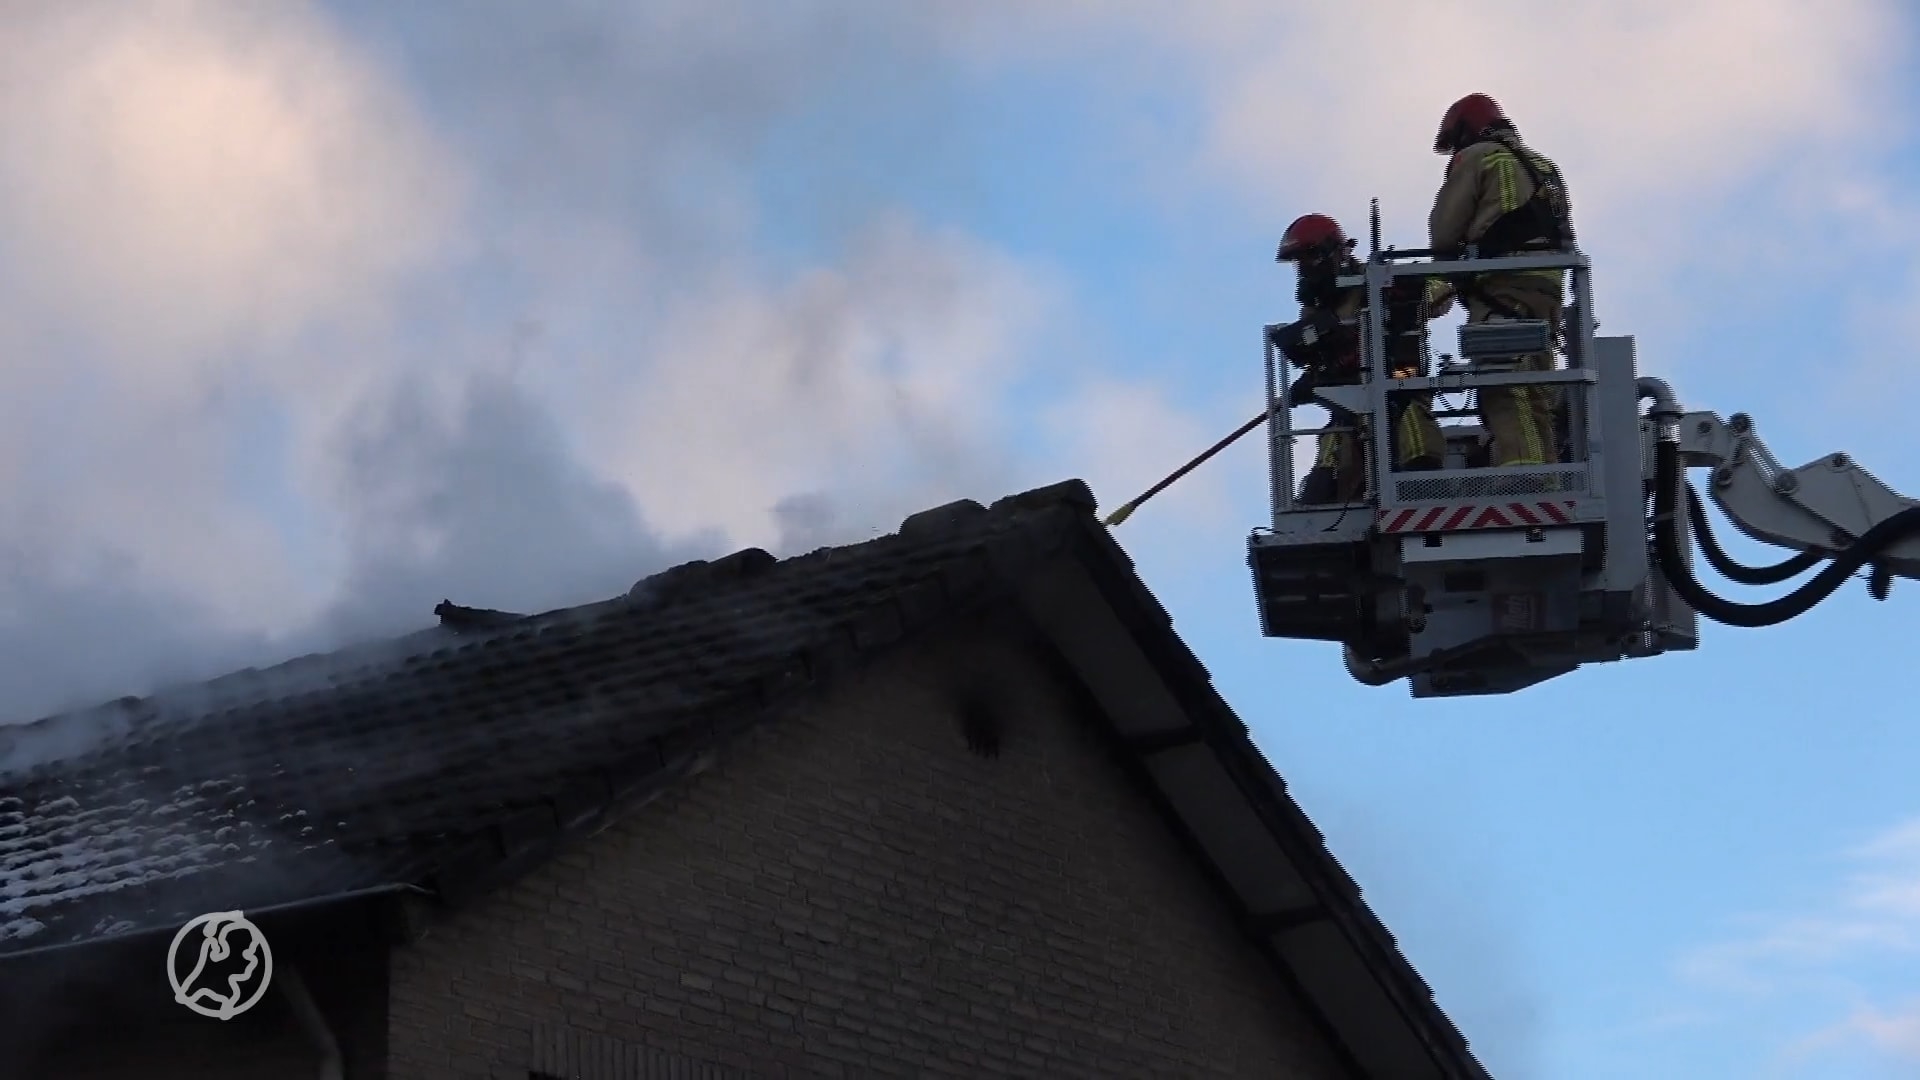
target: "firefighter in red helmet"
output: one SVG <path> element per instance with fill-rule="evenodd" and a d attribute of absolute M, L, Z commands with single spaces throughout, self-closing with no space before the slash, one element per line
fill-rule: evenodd
<path fill-rule="evenodd" d="M 1444 114 L 1433 145 L 1434 152 L 1451 156 L 1430 216 L 1430 247 L 1436 259 L 1458 257 L 1465 245 L 1474 245 L 1480 258 L 1572 249 L 1574 241 L 1566 186 L 1555 163 L 1522 144 L 1516 129 L 1493 98 L 1476 92 L 1454 102 Z M 1561 460 L 1555 424 L 1556 395 L 1547 386 L 1485 387 L 1478 391 L 1481 419 L 1492 439 L 1492 465 L 1543 465 Z M 1481 274 L 1452 281 L 1472 323 L 1503 319 L 1546 320 L 1558 338 L 1565 283 L 1563 270 L 1550 269 Z M 1527 370 L 1549 370 L 1555 365 L 1551 351 L 1522 358 Z"/>
<path fill-rule="evenodd" d="M 1275 258 L 1295 265 L 1300 316 L 1296 322 L 1276 329 L 1275 344 L 1293 365 L 1306 370 L 1306 386 L 1352 384 L 1364 376 L 1358 328 L 1367 293 L 1363 285 L 1338 286 L 1337 277 L 1362 272 L 1352 252 L 1355 246 L 1333 218 L 1318 213 L 1297 218 L 1286 230 Z M 1330 432 L 1319 435 L 1315 464 L 1306 477 L 1298 500 L 1306 504 L 1357 501 L 1367 481 L 1360 443 L 1345 432 Z M 1403 470 L 1438 468 L 1444 441 L 1425 396 L 1411 396 L 1393 411 L 1395 468 Z M 1420 375 L 1417 340 L 1411 350 L 1397 351 L 1394 378 Z M 1428 318 L 1442 313 L 1450 302 L 1437 279 L 1429 286 Z M 1412 316 L 1420 295 L 1416 293 L 1390 306 L 1398 314 Z M 1363 427 L 1360 419 L 1329 408 L 1336 424 Z"/>

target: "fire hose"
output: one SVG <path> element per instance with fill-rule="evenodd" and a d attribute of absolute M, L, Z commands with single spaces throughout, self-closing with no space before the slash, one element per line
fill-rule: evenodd
<path fill-rule="evenodd" d="M 1143 504 L 1157 494 L 1246 435 L 1268 419 L 1275 408 L 1269 408 L 1245 423 L 1233 432 L 1188 462 L 1132 500 L 1119 507 L 1103 520 L 1108 527 L 1117 526 L 1128 518 Z"/>

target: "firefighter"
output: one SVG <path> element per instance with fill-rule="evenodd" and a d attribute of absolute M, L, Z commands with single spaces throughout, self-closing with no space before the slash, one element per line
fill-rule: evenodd
<path fill-rule="evenodd" d="M 1435 153 L 1451 156 L 1430 216 L 1430 247 L 1436 259 L 1457 258 L 1465 245 L 1474 244 L 1480 258 L 1495 258 L 1530 251 L 1569 250 L 1575 244 L 1566 186 L 1555 163 L 1523 145 L 1514 126 L 1493 98 L 1476 92 L 1458 100 L 1447 109 L 1433 144 Z M 1484 387 L 1478 391 L 1480 417 L 1492 440 L 1491 464 L 1502 466 L 1539 465 L 1560 461 L 1555 419 L 1557 397 L 1548 386 Z M 1505 319 L 1545 320 L 1553 340 L 1559 337 L 1565 281 L 1562 269 L 1547 269 L 1473 275 L 1470 280 L 1453 279 L 1471 323 Z M 1521 358 L 1524 369 L 1542 371 L 1554 368 L 1550 351 Z"/>
<path fill-rule="evenodd" d="M 1338 287 L 1336 277 L 1361 273 L 1362 267 L 1352 254 L 1356 242 L 1348 238 L 1335 220 L 1323 214 L 1307 214 L 1296 219 L 1285 231 L 1276 259 L 1296 265 L 1299 321 L 1281 329 L 1277 343 L 1291 362 L 1306 369 L 1306 385 L 1339 385 L 1359 382 L 1364 373 L 1356 323 L 1367 299 L 1364 285 Z M 1365 487 L 1364 457 L 1359 442 L 1346 432 L 1322 432 L 1318 438 L 1315 464 L 1303 481 L 1300 503 L 1356 502 Z M 1440 465 L 1445 440 L 1430 412 L 1431 395 L 1407 395 L 1395 404 L 1392 442 L 1397 470 L 1433 469 Z M 1396 349 L 1393 378 L 1421 375 L 1417 340 L 1394 336 L 1395 344 L 1411 344 L 1411 350 Z M 1429 318 L 1443 313 L 1452 301 L 1444 283 L 1435 278 L 1426 284 Z M 1390 311 L 1401 315 L 1412 314 L 1423 286 L 1413 283 L 1411 296 L 1402 290 L 1399 302 L 1390 301 Z M 1335 423 L 1365 430 L 1364 419 L 1328 407 Z M 1302 344 L 1310 335 L 1313 346 Z"/>

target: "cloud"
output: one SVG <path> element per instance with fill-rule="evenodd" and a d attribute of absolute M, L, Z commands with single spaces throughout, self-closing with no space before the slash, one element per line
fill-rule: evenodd
<path fill-rule="evenodd" d="M 1846 868 L 1836 890 L 1804 910 L 1747 917 L 1742 934 L 1682 955 L 1675 969 L 1681 984 L 1717 1003 L 1721 1010 L 1789 1004 L 1804 1030 L 1777 1048 L 1782 1058 L 1796 1060 L 1813 1053 L 1865 1047 L 1920 1062 L 1920 1011 L 1909 998 L 1913 965 L 1920 960 L 1920 818 L 1895 826 L 1842 853 Z"/>
<path fill-rule="evenodd" d="M 1183 57 L 1202 106 L 1206 150 L 1181 179 L 1228 178 L 1258 216 L 1291 214 L 1276 198 L 1375 190 L 1394 176 L 1424 200 L 1421 146 L 1438 104 L 1409 88 L 1441 80 L 1450 42 L 1478 34 L 1479 20 L 1447 21 L 1451 7 L 1360 14 L 1211 3 L 1171 29 L 1143 21 L 1144 5 L 916 13 L 880 3 L 767 16 L 754 5 L 677 2 L 617 13 L 583 2 L 443 11 L 347 1 L 255 11 L 177 0 L 136 9 L 96 2 L 12 16 L 11 80 L 0 94 L 1 345 L 24 360 L 0 376 L 0 539 L 75 581 L 93 560 L 118 560 L 132 589 L 191 603 L 234 632 L 287 634 L 372 580 L 374 522 L 351 484 L 385 472 L 340 458 L 369 415 L 454 409 L 475 369 L 497 367 L 552 430 L 542 454 L 574 471 L 568 490 L 623 489 L 648 551 L 721 530 L 727 543 L 775 540 L 808 498 L 813 538 L 868 533 L 927 503 L 1092 469 L 1103 496 L 1117 503 L 1215 439 L 1239 418 L 1137 377 L 1058 383 L 1038 442 L 1005 412 L 1040 372 L 1075 370 L 1073 290 L 1054 273 L 890 206 L 888 189 L 768 191 L 795 125 L 812 132 L 823 109 L 847 127 L 887 100 L 953 108 L 942 84 L 986 65 L 1073 59 L 1090 80 L 1142 81 L 1151 65 L 1096 65 L 1121 47 Z M 1658 183 L 1709 192 L 1737 170 L 1846 135 L 1860 108 L 1894 56 L 1883 8 L 1836 19 L 1768 3 L 1716 23 L 1697 13 L 1588 12 L 1517 31 L 1589 62 L 1539 92 L 1494 86 L 1576 175 L 1581 197 L 1637 198 Z M 1750 92 L 1688 88 L 1687 62 L 1720 64 L 1723 88 L 1784 39 L 1796 44 Z M 1592 104 L 1619 89 L 1667 107 L 1650 135 Z M 846 222 L 811 251 L 768 249 L 791 217 Z M 1404 64 L 1385 80 L 1347 77 L 1350 39 Z M 1221 508 L 1222 465 L 1163 496 Z M 1325 125 L 1302 89 L 1342 85 L 1342 123 Z M 1863 181 L 1853 197 L 1892 221 L 1907 213 L 1898 197 Z M 1487 72 L 1492 84 L 1533 71 L 1518 48 Z M 846 142 L 805 146 L 810 158 L 873 152 Z M 933 112 L 920 130 L 956 130 L 974 119 Z M 1298 131 L 1315 131 L 1328 150 L 1298 154 Z M 381 564 L 440 572 L 416 552 Z M 1662 154 L 1604 154 L 1624 140 Z"/>
<path fill-rule="evenodd" d="M 1490 92 L 1508 108 L 1526 139 L 1564 167 L 1583 248 L 1595 259 L 1596 304 L 1609 333 L 1630 332 L 1670 379 L 1699 366 L 1705 379 L 1716 377 L 1729 320 L 1770 317 L 1764 304 L 1796 301 L 1829 274 L 1857 273 L 1863 253 L 1900 253 L 1920 238 L 1912 195 L 1888 178 L 1892 155 L 1911 139 L 1909 96 L 1901 91 L 1917 39 L 1914 13 L 1888 0 L 1809 5 L 1791 0 L 1707 0 L 1683 5 L 1650 0 L 1566 6 L 1549 14 L 1517 0 L 1403 0 L 1360 8 L 1316 0 L 1282 4 L 1203 0 L 1169 20 L 1159 5 L 1125 2 L 1062 5 L 1024 14 L 1025 39 L 1007 51 L 1026 57 L 1051 46 L 1057 58 L 1102 51 L 1110 98 L 1151 101 L 1170 117 L 1153 126 L 1133 156 L 1153 178 L 1131 180 L 1183 214 L 1208 218 L 1230 212 L 1269 237 L 1305 210 L 1330 212 L 1360 234 L 1369 196 L 1381 197 L 1386 243 L 1420 247 L 1444 163 L 1429 148 L 1444 107 L 1468 91 Z M 1833 366 L 1885 363 L 1870 348 Z"/>
<path fill-rule="evenodd" d="M 1442 110 L 1456 97 L 1478 89 L 1494 94 L 1540 145 L 1563 161 L 1577 198 L 1606 212 L 1715 201 L 1752 171 L 1776 166 L 1782 153 L 1807 153 L 1899 129 L 1887 98 L 1908 48 L 1904 14 L 1895 4 L 1856 0 L 1816 9 L 1787 0 L 1718 0 L 1679 6 L 1644 0 L 1572 8 L 1543 20 L 1535 7 L 1517 2 L 1390 3 L 1359 10 L 1331 3 L 1263 4 L 1218 0 L 1192 5 L 1181 20 L 1166 21 L 1157 7 L 1136 3 L 1079 7 L 1082 18 L 1127 20 L 1185 62 L 1208 102 L 1204 161 L 1264 205 L 1278 187 L 1313 201 L 1355 203 L 1354 191 L 1392 195 L 1387 204 L 1423 215 L 1442 164 L 1427 152 Z M 1469 76 L 1458 59 L 1476 57 Z M 1500 47 L 1486 47 L 1489 33 L 1498 33 Z"/>
<path fill-rule="evenodd" d="M 773 508 L 786 495 L 827 490 L 836 504 L 859 503 L 863 519 L 849 526 L 883 523 L 889 531 L 905 515 L 945 499 L 1003 494 L 1017 480 L 1011 428 L 1002 412 L 1046 319 L 1063 314 L 1067 301 L 1054 281 L 951 230 L 929 230 L 902 216 L 876 217 L 834 268 L 816 267 L 778 281 L 736 276 L 662 312 L 638 375 L 624 389 L 605 395 L 590 417 L 594 453 L 622 475 L 671 534 L 713 523 L 740 537 L 774 532 Z"/>
<path fill-rule="evenodd" d="M 1085 463 L 1080 471 L 1098 497 L 1104 513 L 1110 513 L 1218 441 L 1249 417 L 1233 416 L 1216 407 L 1201 414 L 1179 407 L 1155 382 L 1107 377 L 1091 379 L 1073 400 L 1057 403 L 1044 418 L 1047 431 L 1060 448 L 1061 459 Z M 1195 519 L 1216 520 L 1226 517 L 1231 482 L 1247 478 L 1234 476 L 1217 457 L 1154 497 L 1148 510 L 1141 510 L 1140 525 L 1152 520 L 1183 523 L 1167 532 L 1187 534 Z M 1249 432 L 1239 450 L 1248 451 L 1262 442 L 1262 431 Z M 1129 535 L 1140 531 L 1137 523 Z"/>
<path fill-rule="evenodd" d="M 353 640 L 414 630 L 438 600 L 533 613 L 603 599 L 624 584 L 682 561 L 724 554 L 725 540 L 712 530 L 700 530 L 684 543 L 667 543 L 655 537 L 628 491 L 575 461 L 553 416 L 532 395 L 500 374 L 481 370 L 440 396 L 418 382 L 371 400 L 361 422 L 342 434 L 339 506 L 345 511 L 348 541 L 346 576 L 322 620 L 335 640 Z"/>
<path fill-rule="evenodd" d="M 0 581 L 0 652 L 7 660 L 0 668 L 0 725 L 101 702 L 135 688 L 181 679 L 210 678 L 261 659 L 262 641 L 231 629 L 191 595 L 167 592 L 120 560 L 104 556 L 63 569 L 18 549 L 7 553 L 6 574 Z M 0 745 L 0 760 L 8 756 Z"/>
<path fill-rule="evenodd" d="M 824 110 L 858 118 L 860 101 L 942 100 L 948 22 L 883 4 L 767 14 L 759 4 L 668 3 L 617 12 L 589 2 L 440 11 L 349 2 L 248 9 L 191 0 L 130 7 L 94 2 L 9 14 L 0 117 L 0 344 L 14 358 L 0 379 L 0 543 L 15 573 L 0 583 L 0 648 L 33 660 L 1 687 L 0 715 L 17 717 L 427 622 L 437 599 L 533 610 L 618 592 L 665 562 L 744 545 L 859 539 L 937 501 L 1000 495 L 1033 473 L 1005 413 L 1055 323 L 1071 323 L 1072 296 L 1049 272 L 894 206 L 888 192 L 765 191 L 773 135 Z M 807 251 L 779 246 L 815 211 L 848 223 Z M 821 160 L 872 152 L 852 145 L 817 149 Z"/>
<path fill-rule="evenodd" d="M 114 376 L 145 395 L 191 387 L 196 367 L 229 350 L 273 350 L 315 323 L 378 307 L 387 290 L 435 257 L 457 219 L 459 179 L 402 91 L 358 58 L 351 44 L 303 4 L 249 10 L 189 0 L 132 7 L 96 2 L 40 7 L 13 13 L 0 57 L 10 75 L 0 90 L 0 224 L 14 252 L 5 265 L 8 323 L 45 344 L 90 345 L 112 356 Z M 284 371 L 304 386 L 307 373 Z"/>
<path fill-rule="evenodd" d="M 390 293 L 436 258 L 461 205 L 458 173 L 396 89 L 309 9 L 291 4 L 256 11 L 176 0 L 152 5 L 76 4 L 12 12 L 0 59 L 10 73 L 0 91 L 0 297 L 0 343 L 11 359 L 0 373 L 0 456 L 11 463 L 0 496 L 6 542 L 36 551 L 54 567 L 109 552 L 160 588 L 196 595 L 225 617 L 240 618 L 246 597 L 298 591 L 266 515 L 228 490 L 234 443 L 261 394 L 323 398 L 356 385 L 355 357 L 301 348 L 309 336 L 377 322 Z"/>
<path fill-rule="evenodd" d="M 1766 994 L 1794 977 L 1795 969 L 1818 969 L 1860 951 L 1874 952 L 1920 950 L 1920 822 L 1920 818 L 1890 829 L 1842 853 L 1850 867 L 1839 893 L 1818 912 L 1789 916 L 1757 917 L 1754 932 L 1738 939 L 1696 951 L 1684 960 L 1680 973 L 1688 980 Z"/>
<path fill-rule="evenodd" d="M 1889 1066 L 1920 1063 L 1920 998 L 1909 998 L 1886 1008 L 1873 1005 L 1859 1005 L 1843 1019 L 1790 1044 L 1779 1055 L 1785 1068 L 1800 1067 L 1810 1059 L 1819 1060 L 1836 1053 L 1870 1053 Z"/>
<path fill-rule="evenodd" d="M 1160 179 L 1234 184 L 1251 224 L 1359 190 L 1385 193 L 1397 227 L 1415 222 L 1430 186 L 1423 147 L 1457 48 L 1485 23 L 1456 5 L 1362 12 L 1208 3 L 1172 27 L 1144 20 L 1147 6 L 989 7 L 957 15 L 862 3 L 829 14 L 686 1 L 615 13 L 592 4 L 488 4 L 480 15 L 350 1 L 258 11 L 173 0 L 153 5 L 72 4 L 10 16 L 9 81 L 0 91 L 0 345 L 20 359 L 0 374 L 0 541 L 49 585 L 12 594 L 23 628 L 60 588 L 59 612 L 164 611 L 193 634 L 285 637 L 384 597 L 495 587 L 506 553 L 538 544 L 522 508 L 459 472 L 483 461 L 544 470 L 577 499 L 590 559 L 530 564 L 609 567 L 629 545 L 636 565 L 701 545 L 859 539 L 932 502 L 1085 472 L 1113 506 L 1228 431 L 1241 414 L 1144 376 L 1106 372 L 1076 343 L 1072 282 L 892 204 L 888 189 L 771 191 L 785 131 L 906 99 L 951 109 L 943 83 L 990 66 L 1073 60 L 1086 79 L 1148 89 L 1149 63 L 1106 64 L 1121 49 L 1177 58 L 1198 104 L 1204 152 Z M 1573 172 L 1582 207 L 1678 207 L 1744 174 L 1867 134 L 1902 38 L 1885 6 L 1815 17 L 1793 4 L 1739 8 L 1585 10 L 1514 31 L 1569 62 L 1536 90 L 1526 48 L 1494 55 L 1486 82 Z M 1264 485 L 1264 455 L 1241 446 L 1159 499 L 1223 522 L 1229 490 Z M 1899 194 L 1858 169 L 1834 183 L 1862 219 L 1904 229 L 1914 216 Z M 788 217 L 846 222 L 806 251 L 779 248 Z M 1394 75 L 1354 78 L 1357 40 Z M 875 149 L 848 142 L 806 147 L 812 156 L 856 158 Z M 409 491 L 436 493 L 397 518 L 374 512 Z M 1627 252 L 1644 232 L 1593 230 L 1594 242 Z M 408 436 L 368 434 L 380 416 L 422 425 Z M 1340 123 L 1322 117 L 1320 86 L 1341 86 Z M 952 130 L 979 119 L 933 112 L 922 128 Z M 1620 101 L 1659 107 L 1660 123 L 1643 126 Z M 492 448 L 467 423 L 526 444 Z"/>

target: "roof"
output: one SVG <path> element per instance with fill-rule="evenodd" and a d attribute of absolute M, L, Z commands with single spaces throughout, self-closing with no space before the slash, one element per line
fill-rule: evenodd
<path fill-rule="evenodd" d="M 607 812 L 692 770 L 732 732 L 831 684 L 835 676 L 964 613 L 1013 604 L 1023 608 L 1094 713 L 1102 716 L 1135 775 L 1240 914 L 1246 931 L 1298 990 L 1359 1075 L 1446 1079 L 1487 1075 L 1191 653 L 1103 525 L 1088 487 L 1077 479 L 983 505 L 966 500 L 913 516 L 890 536 L 779 561 L 758 548 L 670 569 L 607 601 L 528 617 L 441 604 L 438 629 L 0 730 L 0 957 L 175 926 L 207 909 L 295 904 L 395 885 L 418 886 L 453 902 L 537 865 L 563 837 L 604 824 Z"/>

